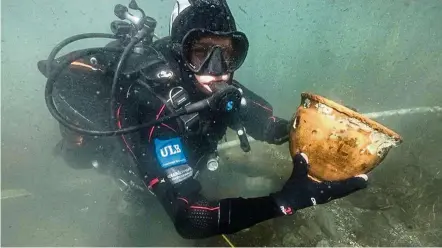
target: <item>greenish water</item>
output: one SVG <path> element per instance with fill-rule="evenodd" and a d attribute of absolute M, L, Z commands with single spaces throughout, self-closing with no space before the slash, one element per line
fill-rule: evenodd
<path fill-rule="evenodd" d="M 45 79 L 37 70 L 36 61 L 46 58 L 55 44 L 74 34 L 93 32 L 110 32 L 109 23 L 116 19 L 113 14 L 114 4 L 128 4 L 121 0 L 73 1 L 30 0 L 26 1 L 2 0 L 1 4 L 2 94 L 2 203 L 2 246 L 227 246 L 221 237 L 195 241 L 184 240 L 179 237 L 161 207 L 150 197 L 140 205 L 123 202 L 118 189 L 109 178 L 89 170 L 74 170 L 66 166 L 63 160 L 54 154 L 54 147 L 60 138 L 57 123 L 47 111 L 44 100 Z M 320 1 L 262 1 L 228 0 L 241 31 L 246 33 L 250 41 L 249 57 L 236 75 L 238 80 L 271 102 L 279 116 L 289 118 L 299 103 L 301 91 L 310 91 L 357 108 L 364 113 L 416 107 L 442 105 L 442 1 L 417 1 L 340 1 L 336 0 Z M 442 115 L 438 113 L 424 113 L 376 119 L 401 134 L 404 140 L 370 176 L 370 187 L 366 190 L 330 204 L 301 211 L 293 216 L 269 221 L 228 237 L 238 246 L 442 246 L 442 202 L 440 198 L 442 183 Z M 224 167 L 213 173 L 204 173 L 202 180 L 206 192 L 213 197 L 264 195 L 283 185 L 290 167 L 287 148 L 253 143 L 253 152 L 244 156 L 239 149 L 224 151 Z M 157 34 L 167 36 L 169 16 L 174 2 L 170 0 L 139 0 L 139 5 L 159 22 Z M 105 44 L 106 41 L 82 41 L 71 45 L 61 52 Z"/>

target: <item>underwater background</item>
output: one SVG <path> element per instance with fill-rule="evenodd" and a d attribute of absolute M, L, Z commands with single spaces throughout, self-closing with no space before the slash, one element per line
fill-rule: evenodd
<path fill-rule="evenodd" d="M 53 47 L 65 38 L 81 33 L 98 32 L 110 33 L 110 22 L 117 19 L 112 12 L 116 4 L 128 5 L 126 0 L 65 1 L 33 0 L 1 0 L 1 126 L 2 131 L 1 170 L 2 197 L 1 204 L 1 246 L 229 246 L 222 237 L 193 241 L 180 238 L 166 214 L 152 196 L 139 203 L 124 200 L 112 179 L 93 170 L 76 170 L 68 166 L 57 154 L 57 144 L 60 139 L 58 124 L 47 109 L 44 101 L 45 77 L 37 70 L 37 62 L 47 58 Z M 415 1 L 411 0 L 317 0 L 284 0 L 264 1 L 228 0 L 239 29 L 247 34 L 251 46 L 246 61 L 236 74 L 236 79 L 272 103 L 277 115 L 289 120 L 299 104 L 301 92 L 312 92 L 356 108 L 363 113 L 422 107 L 442 106 L 442 0 Z M 370 175 L 370 184 L 367 189 L 331 203 L 303 210 L 292 216 L 267 221 L 228 237 L 235 246 L 442 246 L 442 113 L 435 111 L 382 117 L 375 119 L 402 135 L 404 141 L 399 147 L 393 148 L 385 160 Z M 282 187 L 291 170 L 287 145 L 275 146 L 254 142 L 250 153 L 245 154 L 238 147 L 222 150 L 222 164 L 216 172 L 207 171 L 201 175 L 204 191 L 213 198 L 237 196 L 249 197 L 267 194 Z M 158 21 L 157 33 L 161 38 L 168 35 L 169 18 L 174 4 L 173 0 L 137 0 L 139 6 Z M 78 41 L 62 50 L 62 54 L 76 49 L 106 45 L 109 40 L 91 40 Z"/>

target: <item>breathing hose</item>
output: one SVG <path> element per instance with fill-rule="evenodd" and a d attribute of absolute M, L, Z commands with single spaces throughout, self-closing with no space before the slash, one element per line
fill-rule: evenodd
<path fill-rule="evenodd" d="M 118 62 L 116 69 L 114 73 L 113 81 L 111 89 L 110 110 L 110 118 L 111 126 L 116 129 L 117 128 L 116 121 L 117 119 L 116 114 L 114 110 L 117 109 L 116 106 L 116 98 L 114 97 L 116 94 L 119 78 L 122 69 L 125 61 L 131 51 L 135 45 L 139 42 L 139 38 L 134 37 L 130 42 L 124 49 L 122 54 Z"/>
<path fill-rule="evenodd" d="M 124 50 L 121 48 L 115 48 L 109 47 L 105 48 L 101 47 L 99 48 L 93 48 L 84 50 L 79 52 L 73 56 L 63 62 L 60 67 L 59 67 L 52 72 L 48 78 L 46 85 L 45 92 L 45 98 L 46 104 L 52 116 L 59 122 L 66 127 L 72 130 L 84 135 L 99 136 L 113 136 L 126 134 L 130 133 L 135 132 L 144 128 L 148 127 L 153 126 L 184 114 L 184 111 L 179 111 L 171 115 L 146 123 L 131 127 L 110 131 L 104 131 L 90 130 L 78 127 L 70 122 L 60 114 L 55 105 L 53 101 L 52 96 L 54 85 L 58 77 L 63 70 L 65 68 L 74 61 L 82 57 L 97 53 L 104 52 L 110 52 L 119 53 Z"/>
<path fill-rule="evenodd" d="M 59 51 L 60 51 L 66 46 L 71 43 L 82 39 L 95 38 L 104 38 L 115 39 L 119 38 L 115 35 L 106 33 L 87 33 L 83 34 L 75 35 L 64 40 L 55 46 L 51 52 L 48 58 L 46 68 L 47 75 L 50 75 L 52 63 Z"/>

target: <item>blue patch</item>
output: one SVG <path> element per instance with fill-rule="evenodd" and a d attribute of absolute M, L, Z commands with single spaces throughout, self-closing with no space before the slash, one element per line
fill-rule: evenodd
<path fill-rule="evenodd" d="M 187 163 L 187 160 L 184 153 L 182 144 L 180 138 L 171 138 L 173 139 L 162 140 L 156 139 L 154 140 L 155 146 L 155 150 L 156 156 L 162 168 L 166 169 L 175 166 L 181 165 Z"/>
<path fill-rule="evenodd" d="M 231 111 L 233 108 L 233 102 L 231 101 L 230 100 L 227 104 L 226 109 L 227 111 Z"/>

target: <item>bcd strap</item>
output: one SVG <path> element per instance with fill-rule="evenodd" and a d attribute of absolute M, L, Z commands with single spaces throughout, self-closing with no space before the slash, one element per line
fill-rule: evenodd
<path fill-rule="evenodd" d="M 169 96 L 167 101 L 174 110 L 176 111 L 180 110 L 191 103 L 189 99 L 189 95 L 188 94 L 183 88 L 183 87 L 178 86 L 173 88 L 169 91 Z M 191 113 L 193 114 L 184 115 L 180 116 L 180 118 L 183 122 L 185 131 L 188 132 L 195 133 L 193 132 L 198 132 L 199 128 L 200 121 L 199 114 L 197 113 Z"/>

